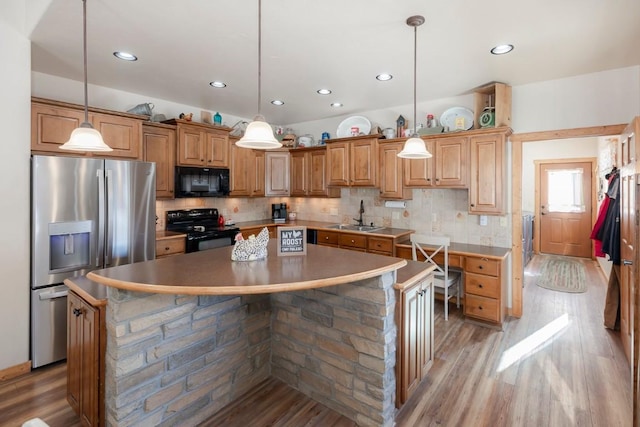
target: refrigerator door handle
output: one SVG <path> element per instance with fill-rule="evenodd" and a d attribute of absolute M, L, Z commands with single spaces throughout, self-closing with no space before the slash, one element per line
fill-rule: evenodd
<path fill-rule="evenodd" d="M 39 300 L 43 301 L 46 300 L 54 299 L 58 298 L 65 297 L 68 295 L 68 290 L 63 290 L 65 291 L 62 291 L 50 293 L 39 294 Z"/>
<path fill-rule="evenodd" d="M 105 195 L 105 176 L 104 178 L 105 171 L 101 169 L 97 170 L 98 204 L 98 231 L 96 259 L 95 265 L 98 269 L 104 266 L 105 240 L 105 236 L 103 230 L 105 230 L 105 206 L 106 202 Z"/>
<path fill-rule="evenodd" d="M 106 210 L 105 208 L 106 223 L 104 229 L 105 248 L 104 255 L 104 267 L 108 267 L 111 263 L 111 256 L 113 252 L 113 238 L 112 234 L 115 229 L 113 215 L 113 190 L 111 187 L 111 182 L 113 177 L 113 173 L 111 169 L 105 169 L 105 183 L 104 187 L 106 195 Z"/>

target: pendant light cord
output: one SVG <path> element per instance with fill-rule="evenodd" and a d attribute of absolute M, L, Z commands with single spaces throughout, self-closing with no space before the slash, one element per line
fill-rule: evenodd
<path fill-rule="evenodd" d="M 84 78 L 84 122 L 88 124 L 88 93 L 87 70 L 87 45 L 86 38 L 87 40 L 87 35 L 86 12 L 86 0 L 82 0 L 83 4 L 83 44 Z"/>
<path fill-rule="evenodd" d="M 257 96 L 258 102 L 258 106 L 257 110 L 260 117 L 261 115 L 261 0 L 258 0 L 258 98 Z"/>
<path fill-rule="evenodd" d="M 414 76 L 413 93 L 414 99 L 413 120 L 414 118 L 413 125 L 413 136 L 417 136 L 417 116 L 416 112 L 417 96 L 416 84 L 417 78 L 417 26 L 414 26 Z"/>

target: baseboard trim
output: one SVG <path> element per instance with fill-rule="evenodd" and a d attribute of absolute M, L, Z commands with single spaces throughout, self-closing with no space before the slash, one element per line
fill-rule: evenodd
<path fill-rule="evenodd" d="M 31 360 L 2 370 L 0 370 L 0 382 L 6 381 L 17 377 L 27 373 L 31 371 Z"/>

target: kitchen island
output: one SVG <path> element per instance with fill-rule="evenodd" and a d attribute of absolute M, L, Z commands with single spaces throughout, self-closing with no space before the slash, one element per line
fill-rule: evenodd
<path fill-rule="evenodd" d="M 248 262 L 230 262 L 231 248 L 221 248 L 95 271 L 86 277 L 108 286 L 106 371 L 106 422 L 110 425 L 159 425 L 179 423 L 194 425 L 206 419 L 268 377 L 272 375 L 361 425 L 394 425 L 396 342 L 397 327 L 394 319 L 396 271 L 408 262 L 401 259 L 309 244 L 307 256 L 276 256 L 276 241 L 270 241 L 268 259 Z"/>

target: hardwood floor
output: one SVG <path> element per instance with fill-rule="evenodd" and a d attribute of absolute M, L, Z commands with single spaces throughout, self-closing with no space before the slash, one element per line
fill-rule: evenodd
<path fill-rule="evenodd" d="M 496 331 L 464 321 L 461 312 L 451 305 L 448 322 L 444 322 L 442 304 L 436 304 L 436 357 L 428 376 L 415 394 L 398 413 L 396 419 L 398 427 L 432 426 L 631 426 L 631 374 L 617 334 L 603 327 L 602 314 L 606 284 L 594 261 L 582 260 L 587 270 L 588 290 L 582 294 L 560 293 L 535 286 L 541 258 L 537 255 L 527 267 L 524 291 L 524 313 L 522 319 L 508 319 L 504 331 Z M 203 426 L 354 426 L 351 422 L 276 380 L 266 380 L 231 407 L 226 408 L 207 421 Z M 0 426 L 19 426 L 27 419 L 38 416 L 52 426 L 74 427 L 81 425 L 65 400 L 66 369 L 64 363 L 33 371 L 27 375 L 0 384 Z"/>

